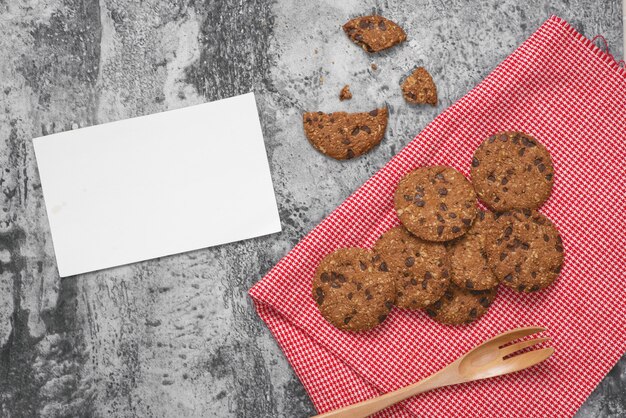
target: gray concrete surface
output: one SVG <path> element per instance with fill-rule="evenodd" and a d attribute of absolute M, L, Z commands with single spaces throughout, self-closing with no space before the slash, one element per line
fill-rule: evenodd
<path fill-rule="evenodd" d="M 604 34 L 618 57 L 622 57 L 621 1 L 566 0 L 498 1 L 340 1 L 311 2 L 250 0 L 0 0 L 0 365 L 0 417 L 174 417 L 226 416 L 249 417 L 305 417 L 315 412 L 305 392 L 248 299 L 246 291 L 309 230 L 400 149 L 435 116 L 474 86 L 553 13 L 567 19 L 585 35 Z M 30 139 L 36 136 L 181 107 L 251 91 L 256 93 L 284 230 L 281 234 L 59 280 L 41 190 Z M 384 103 L 391 109 L 391 119 L 384 144 L 362 158 L 347 162 L 332 161 L 315 152 L 303 137 L 299 114 L 304 110 L 360 110 Z M 410 40 L 402 47 L 371 57 L 349 43 L 338 27 L 350 17 L 367 12 L 381 12 L 406 27 Z M 622 359 L 582 408 L 578 417 L 626 416 L 626 359 Z M 427 65 L 438 85 L 442 103 L 434 110 L 406 106 L 397 89 L 399 78 L 416 65 Z M 355 99 L 340 104 L 336 96 L 344 83 L 351 84 Z M 162 228 L 176 228 L 176 219 L 164 221 Z"/>

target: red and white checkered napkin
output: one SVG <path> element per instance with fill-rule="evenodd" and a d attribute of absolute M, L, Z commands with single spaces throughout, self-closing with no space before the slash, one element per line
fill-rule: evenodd
<path fill-rule="evenodd" d="M 541 325 L 548 327 L 556 352 L 547 362 L 524 372 L 423 394 L 385 412 L 380 416 L 504 416 L 549 417 L 572 416 L 591 391 L 626 350 L 625 206 L 626 160 L 626 73 L 609 57 L 562 20 L 553 16 L 473 90 L 429 124 L 413 141 L 303 239 L 250 292 L 260 316 L 270 328 L 319 411 L 328 411 L 410 384 L 433 373 L 479 343 L 503 331 L 522 326 Z M 391 199 L 398 180 L 406 173 L 420 166 L 437 164 L 450 165 L 468 175 L 472 153 L 483 139 L 501 130 L 522 130 L 536 137 L 549 148 L 555 167 L 555 184 L 551 199 L 540 209 L 561 231 L 565 249 L 565 264 L 559 279 L 546 290 L 526 296 L 503 287 L 488 313 L 474 324 L 460 327 L 446 327 L 429 319 L 424 313 L 394 309 L 382 326 L 363 335 L 338 331 L 321 317 L 312 297 L 310 283 L 318 262 L 327 254 L 340 247 L 356 246 L 371 247 L 380 234 L 398 224 Z"/>

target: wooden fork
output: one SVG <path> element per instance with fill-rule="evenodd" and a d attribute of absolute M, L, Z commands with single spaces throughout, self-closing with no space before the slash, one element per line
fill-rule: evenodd
<path fill-rule="evenodd" d="M 432 375 L 418 382 L 390 393 L 314 417 L 315 418 L 361 418 L 371 415 L 417 394 L 441 387 L 493 377 L 524 370 L 545 360 L 553 354 L 554 349 L 550 347 L 522 353 L 517 352 L 549 340 L 549 338 L 538 338 L 510 344 L 516 340 L 537 333 L 545 331 L 543 327 L 527 327 L 512 330 L 499 335 L 476 347 L 449 365 Z"/>

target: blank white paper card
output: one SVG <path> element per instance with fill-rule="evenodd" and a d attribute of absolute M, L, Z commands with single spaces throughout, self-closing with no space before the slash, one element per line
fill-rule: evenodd
<path fill-rule="evenodd" d="M 281 227 L 263 138 L 253 92 L 243 95 L 191 107 L 40 137 L 33 140 L 59 273 L 63 277 L 279 232 Z"/>

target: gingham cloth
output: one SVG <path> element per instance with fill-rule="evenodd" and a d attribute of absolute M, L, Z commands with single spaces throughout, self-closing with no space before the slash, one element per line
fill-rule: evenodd
<path fill-rule="evenodd" d="M 250 292 L 261 318 L 266 322 L 320 412 L 332 410 L 408 385 L 433 373 L 479 343 L 499 333 L 521 326 L 544 325 L 556 353 L 543 364 L 516 374 L 424 393 L 380 414 L 397 417 L 424 416 L 505 416 L 546 417 L 571 416 L 626 350 L 625 206 L 626 162 L 626 73 L 607 55 L 558 17 L 552 17 L 482 82 L 432 122 L 418 136 L 290 251 Z M 382 233 L 399 223 L 393 208 L 393 194 L 400 177 L 417 167 L 436 164 L 449 165 L 468 175 L 472 153 L 483 139 L 503 129 L 528 132 L 549 148 L 555 168 L 555 183 L 552 196 L 540 210 L 556 224 L 564 240 L 565 260 L 561 275 L 549 289 L 528 295 L 502 288 L 488 313 L 474 324 L 458 327 L 442 326 L 421 313 L 394 309 L 383 325 L 363 335 L 339 331 L 322 318 L 311 295 L 311 282 L 316 266 L 323 257 L 337 248 L 355 246 L 369 248 Z"/>

